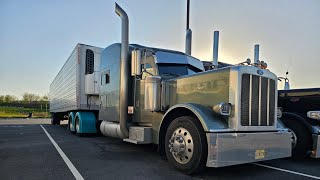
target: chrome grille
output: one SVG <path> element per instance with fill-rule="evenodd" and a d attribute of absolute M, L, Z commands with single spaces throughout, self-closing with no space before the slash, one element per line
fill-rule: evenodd
<path fill-rule="evenodd" d="M 241 95 L 241 126 L 274 126 L 275 108 L 275 81 L 268 78 L 250 74 L 242 74 Z"/>

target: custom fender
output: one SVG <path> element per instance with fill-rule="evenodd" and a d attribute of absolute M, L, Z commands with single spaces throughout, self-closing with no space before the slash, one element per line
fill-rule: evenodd
<path fill-rule="evenodd" d="M 218 130 L 228 129 L 227 123 L 227 119 L 225 119 L 220 115 L 216 114 L 211 108 L 199 104 L 191 103 L 185 103 L 183 104 L 178 104 L 171 107 L 164 115 L 160 124 L 161 124 L 162 127 L 163 122 L 167 117 L 171 113 L 176 110 L 180 108 L 184 108 L 190 111 L 197 117 L 201 124 L 205 132 L 214 132 L 215 130 L 220 131 Z"/>
<path fill-rule="evenodd" d="M 285 117 L 289 117 L 293 118 L 301 123 L 306 126 L 308 130 L 313 134 L 317 134 L 319 132 L 316 132 L 314 128 L 306 121 L 304 117 L 300 116 L 299 114 L 288 112 L 283 112 L 282 114 L 282 118 L 281 116 L 280 120 Z"/>

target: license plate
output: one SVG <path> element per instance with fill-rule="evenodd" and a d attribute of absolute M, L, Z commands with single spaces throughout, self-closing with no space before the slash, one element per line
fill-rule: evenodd
<path fill-rule="evenodd" d="M 256 150 L 255 153 L 255 159 L 261 159 L 265 158 L 265 150 Z"/>

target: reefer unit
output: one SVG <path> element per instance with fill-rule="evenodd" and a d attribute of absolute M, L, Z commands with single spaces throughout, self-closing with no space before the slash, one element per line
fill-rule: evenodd
<path fill-rule="evenodd" d="M 100 74 L 100 57 L 102 48 L 92 46 L 83 44 L 77 44 L 69 57 L 53 81 L 50 86 L 50 91 L 49 95 L 50 101 L 50 112 L 53 113 L 70 111 L 81 110 L 99 110 L 99 93 L 101 81 Z"/>

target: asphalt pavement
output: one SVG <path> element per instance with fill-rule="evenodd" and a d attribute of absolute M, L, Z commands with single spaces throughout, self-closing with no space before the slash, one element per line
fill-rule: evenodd
<path fill-rule="evenodd" d="M 290 158 L 263 162 L 256 164 L 246 164 L 220 168 L 208 168 L 203 172 L 199 174 L 191 176 L 185 175 L 170 167 L 167 161 L 160 158 L 153 145 L 136 145 L 124 142 L 120 139 L 98 136 L 80 137 L 69 132 L 65 122 L 60 126 L 51 125 L 49 119 L 38 120 L 28 119 L 30 120 L 13 119 L 9 120 L 3 119 L 0 122 L 0 179 L 6 180 L 7 179 L 57 179 L 59 180 L 80 178 L 89 179 L 167 179 L 257 179 L 262 180 L 269 179 L 320 179 L 320 159 L 314 159 L 294 160 Z M 77 171 L 80 176 L 74 175 Z M 48 135 L 44 132 L 47 131 Z"/>

